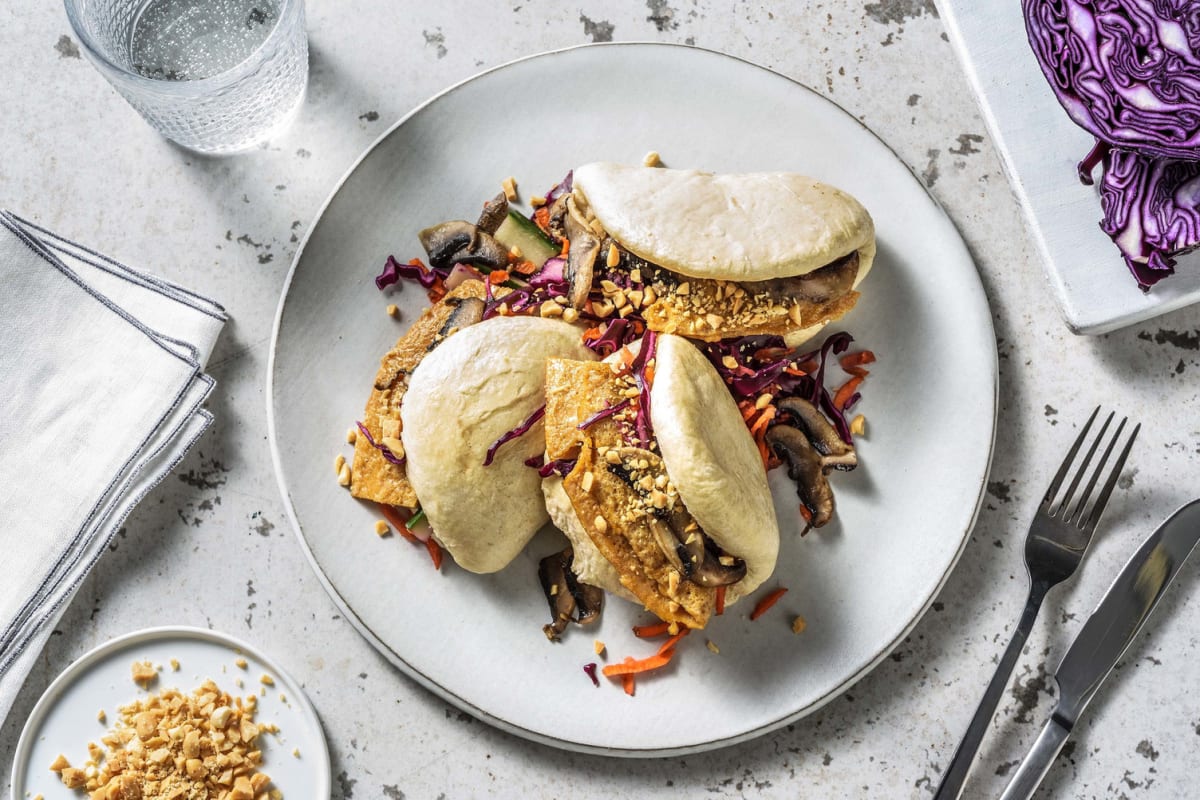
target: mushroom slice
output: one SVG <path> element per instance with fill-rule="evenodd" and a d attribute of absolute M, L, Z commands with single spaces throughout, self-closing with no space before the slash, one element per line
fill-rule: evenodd
<path fill-rule="evenodd" d="M 565 193 L 560 195 L 549 205 L 547 226 L 551 235 L 558 242 L 567 237 L 565 226 L 565 219 L 568 213 L 567 204 L 570 193 Z"/>
<path fill-rule="evenodd" d="M 483 300 L 473 297 L 457 298 L 453 304 L 450 299 L 446 300 L 448 305 L 453 305 L 454 309 L 438 331 L 438 335 L 429 346 L 429 350 L 433 349 L 448 336 L 461 329 L 482 321 L 486 305 Z"/>
<path fill-rule="evenodd" d="M 801 300 L 816 304 L 827 303 L 842 297 L 852 290 L 859 271 L 859 255 L 856 251 L 818 269 L 803 275 L 759 281 L 741 282 L 742 288 L 751 295 L 766 294 L 768 298 L 778 302 L 789 303 Z"/>
<path fill-rule="evenodd" d="M 788 476 L 796 482 L 799 498 L 811 516 L 810 523 L 813 527 L 820 528 L 832 519 L 835 507 L 833 494 L 825 474 L 821 456 L 811 444 L 805 433 L 797 428 L 778 423 L 767 431 L 766 442 L 776 454 L 788 462 Z"/>
<path fill-rule="evenodd" d="M 476 225 L 478 230 L 488 234 L 495 234 L 508 214 L 508 202 L 504 193 L 500 192 L 493 198 L 485 203 Z"/>
<path fill-rule="evenodd" d="M 488 233 L 463 220 L 453 220 L 422 230 L 417 236 L 427 253 L 431 267 L 447 270 L 456 263 L 470 264 L 485 267 L 489 270 L 507 266 L 508 250 Z"/>
<path fill-rule="evenodd" d="M 797 397 L 782 399 L 777 404 L 778 409 L 791 415 L 806 434 L 811 444 L 821 456 L 821 464 L 824 469 L 853 470 L 857 465 L 856 449 L 842 439 L 833 425 L 811 402 Z"/>
<path fill-rule="evenodd" d="M 586 302 L 592 285 L 595 262 L 600 249 L 600 242 L 581 213 L 572 197 L 567 197 L 565 203 L 567 212 L 564 221 L 566 235 L 570 242 L 570 247 L 567 258 L 566 278 L 569 284 L 568 300 L 573 308 L 581 310 Z"/>
<path fill-rule="evenodd" d="M 597 587 L 579 581 L 572 570 L 573 549 L 569 546 L 562 551 L 543 558 L 539 563 L 539 579 L 550 606 L 553 621 L 543 627 L 544 634 L 552 641 L 559 639 L 569 623 L 573 621 L 581 625 L 588 625 L 599 619 L 603 603 L 603 591 Z"/>

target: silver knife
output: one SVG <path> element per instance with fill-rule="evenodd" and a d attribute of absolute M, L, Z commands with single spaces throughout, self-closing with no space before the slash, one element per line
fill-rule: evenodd
<path fill-rule="evenodd" d="M 1056 670 L 1055 679 L 1060 694 L 1057 704 L 1041 733 L 1002 795 L 1001 800 L 1026 800 L 1032 797 L 1068 738 L 1073 727 L 1103 681 L 1137 635 L 1200 538 L 1200 502 L 1199 498 L 1183 506 L 1150 535 L 1125 566 L 1078 634 Z"/>

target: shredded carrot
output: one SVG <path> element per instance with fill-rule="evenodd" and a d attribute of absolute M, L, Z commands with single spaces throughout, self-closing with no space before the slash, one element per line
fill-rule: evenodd
<path fill-rule="evenodd" d="M 599 326 L 593 326 L 585 331 L 583 335 L 583 339 L 584 343 L 596 340 L 602 337 L 602 333 L 600 330 Z"/>
<path fill-rule="evenodd" d="M 748 422 L 758 411 L 753 402 L 748 400 L 742 400 L 738 405 L 744 421 Z"/>
<path fill-rule="evenodd" d="M 655 368 L 653 364 L 647 364 L 643 371 L 644 376 L 648 386 L 652 386 L 654 380 Z"/>
<path fill-rule="evenodd" d="M 564 258 L 568 256 L 570 248 L 570 240 L 564 237 L 562 241 L 562 248 L 559 254 L 559 257 Z"/>
<path fill-rule="evenodd" d="M 681 639 L 690 633 L 691 628 L 683 627 L 679 632 L 670 637 L 667 641 L 662 644 L 657 652 L 657 655 L 666 657 L 669 659 L 673 653 L 675 647 Z"/>
<path fill-rule="evenodd" d="M 509 280 L 510 275 L 508 270 L 499 269 L 488 272 L 488 281 L 493 285 L 497 285 Z"/>
<path fill-rule="evenodd" d="M 802 377 L 807 376 L 808 373 L 800 369 L 789 366 L 782 371 L 787 374 L 798 377 Z"/>
<path fill-rule="evenodd" d="M 425 541 L 425 545 L 430 555 L 435 570 L 440 570 L 443 559 L 443 554 L 441 548 L 432 537 Z"/>
<path fill-rule="evenodd" d="M 812 513 L 805 505 L 800 505 L 799 508 L 800 514 L 807 524 L 811 525 L 813 517 Z"/>
<path fill-rule="evenodd" d="M 622 676 L 623 691 L 631 697 L 635 695 L 635 677 L 633 673 L 629 673 Z"/>
<path fill-rule="evenodd" d="M 420 541 L 408 528 L 405 521 L 398 510 L 392 506 L 385 504 L 377 504 L 381 512 L 385 518 L 399 534 L 411 543 L 419 544 Z"/>
<path fill-rule="evenodd" d="M 640 626 L 633 626 L 632 630 L 635 636 L 639 638 L 653 638 L 668 633 L 670 625 L 666 621 L 652 624 Z"/>
<path fill-rule="evenodd" d="M 537 226 L 547 233 L 549 232 L 549 211 L 546 206 L 542 206 L 534 211 L 534 221 Z"/>
<path fill-rule="evenodd" d="M 534 263 L 528 260 L 523 260 L 512 266 L 512 271 L 518 274 L 526 276 L 533 274 L 538 268 Z"/>
<path fill-rule="evenodd" d="M 607 665 L 602 668 L 603 674 L 608 677 L 613 677 L 655 670 L 669 663 L 672 653 L 664 655 L 657 654 L 641 659 L 634 659 L 628 656 L 620 663 Z"/>
<path fill-rule="evenodd" d="M 723 585 L 716 588 L 715 607 L 715 615 L 719 616 L 723 615 L 725 608 L 726 586 Z"/>
<path fill-rule="evenodd" d="M 876 358 L 873 352 L 869 350 L 865 350 L 860 352 L 849 354 L 842 357 L 839 362 L 843 369 L 847 371 L 875 362 Z"/>
<path fill-rule="evenodd" d="M 852 377 L 836 391 L 833 400 L 834 408 L 844 409 L 845 405 L 857 390 L 864 378 L 856 375 Z"/>
<path fill-rule="evenodd" d="M 769 404 L 763 409 L 761 413 L 750 428 L 751 434 L 757 438 L 765 434 L 766 426 L 776 415 L 777 410 L 775 406 Z"/>
<path fill-rule="evenodd" d="M 621 358 L 624 365 L 627 369 L 631 368 L 633 362 L 635 357 L 632 352 L 627 346 L 621 349 Z"/>
<path fill-rule="evenodd" d="M 788 590 L 783 586 L 772 591 L 759 600 L 750 614 L 750 620 L 756 620 L 778 602 L 778 601 Z"/>
<path fill-rule="evenodd" d="M 447 293 L 443 278 L 439 275 L 435 280 L 432 285 L 427 291 L 427 296 L 431 303 L 436 303 L 442 299 Z"/>

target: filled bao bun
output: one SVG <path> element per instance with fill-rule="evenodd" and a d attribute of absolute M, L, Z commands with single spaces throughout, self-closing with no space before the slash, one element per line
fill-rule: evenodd
<path fill-rule="evenodd" d="M 549 518 L 541 499 L 538 471 L 525 465 L 526 460 L 544 451 L 543 423 L 537 422 L 528 432 L 500 446 L 490 466 L 483 465 L 489 446 L 523 423 L 544 403 L 545 359 L 553 357 L 589 361 L 597 357 L 581 343 L 579 329 L 560 321 L 530 317 L 496 317 L 460 330 L 427 355 L 413 371 L 401 408 L 402 439 L 407 455 L 407 473 L 437 541 L 449 551 L 461 568 L 483 574 L 503 569 Z"/>
<path fill-rule="evenodd" d="M 651 329 L 708 340 L 763 333 L 784 335 L 792 345 L 798 344 L 851 309 L 859 296 L 855 290 L 871 269 L 876 250 L 873 221 L 866 209 L 849 194 L 811 178 L 791 173 L 714 174 L 695 171 L 593 163 L 574 169 L 572 202 L 580 228 L 600 238 L 598 271 L 603 269 L 609 239 L 628 255 L 620 264 L 628 273 L 637 267 L 645 284 L 655 286 L 655 299 L 643 312 Z"/>
<path fill-rule="evenodd" d="M 741 570 L 741 576 L 725 586 L 727 604 L 753 591 L 773 572 L 778 554 L 779 531 L 762 461 L 736 406 L 715 369 L 693 345 L 678 336 L 662 335 L 657 340 L 650 397 L 651 436 L 657 443 L 655 455 L 635 454 L 622 440 L 621 421 L 612 416 L 578 430 L 579 423 L 624 397 L 612 363 L 586 364 L 551 358 L 547 365 L 546 441 L 549 458 L 578 457 L 576 465 L 564 479 L 553 475 L 542 482 L 550 518 L 570 538 L 575 552 L 572 567 L 581 580 L 640 603 L 665 620 L 702 628 L 713 610 L 715 589 L 681 563 L 679 544 L 693 532 L 709 538 L 725 564 L 716 569 Z M 638 480 L 657 479 L 656 466 L 664 469 L 667 481 L 652 484 L 668 495 L 667 507 L 657 518 L 684 534 L 673 539 L 663 527 L 652 530 L 646 514 L 623 515 Z M 649 465 L 631 473 L 629 465 L 640 459 Z M 624 457 L 619 463 L 609 450 Z"/>

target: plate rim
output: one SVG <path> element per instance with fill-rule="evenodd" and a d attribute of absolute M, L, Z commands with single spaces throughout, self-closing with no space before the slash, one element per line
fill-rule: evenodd
<path fill-rule="evenodd" d="M 10 789 L 16 798 L 20 766 L 28 758 L 33 736 L 49 709 L 61 694 L 62 690 L 93 666 L 95 662 L 132 643 L 142 641 L 149 642 L 177 636 L 207 640 L 248 654 L 295 687 L 296 691 L 292 692 L 292 702 L 300 706 L 302 714 L 310 718 L 316 723 L 320 744 L 319 758 L 315 759 L 318 769 L 317 784 L 318 796 L 327 796 L 332 788 L 332 768 L 327 740 L 319 714 L 303 689 L 303 684 L 259 648 L 229 634 L 202 627 L 169 625 L 144 628 L 122 634 L 97 645 L 75 659 L 46 687 L 24 723 L 14 752 L 10 784 Z"/>
<path fill-rule="evenodd" d="M 302 552 L 331 600 L 356 631 L 403 674 L 442 699 L 497 728 L 520 738 L 566 751 L 625 758 L 662 758 L 700 753 L 749 741 L 781 728 L 823 708 L 876 668 L 919 624 L 941 592 L 968 545 L 986 495 L 986 487 L 993 465 L 999 406 L 999 358 L 987 294 L 974 259 L 959 228 L 909 164 L 887 142 L 841 105 L 792 77 L 740 56 L 694 45 L 644 40 L 584 43 L 521 56 L 480 71 L 441 90 L 419 103 L 373 140 L 350 165 L 329 192 L 297 248 L 281 289 L 273 323 L 264 394 L 271 458 L 284 509 Z M 817 701 L 737 735 L 674 747 L 616 747 L 564 740 L 531 729 L 488 712 L 411 666 L 364 622 L 336 589 L 308 546 L 283 473 L 275 417 L 274 387 L 277 349 L 284 308 L 295 273 L 309 241 L 331 203 L 358 168 L 381 143 L 421 111 L 470 82 L 520 63 L 589 48 L 616 48 L 645 47 L 694 51 L 730 60 L 780 78 L 830 106 L 877 141 L 901 164 L 955 235 L 955 241 L 973 270 L 983 310 L 982 321 L 993 343 L 986 353 L 990 364 L 991 428 L 985 462 L 974 505 L 956 550 L 936 584 L 910 622 L 869 661 Z"/>

